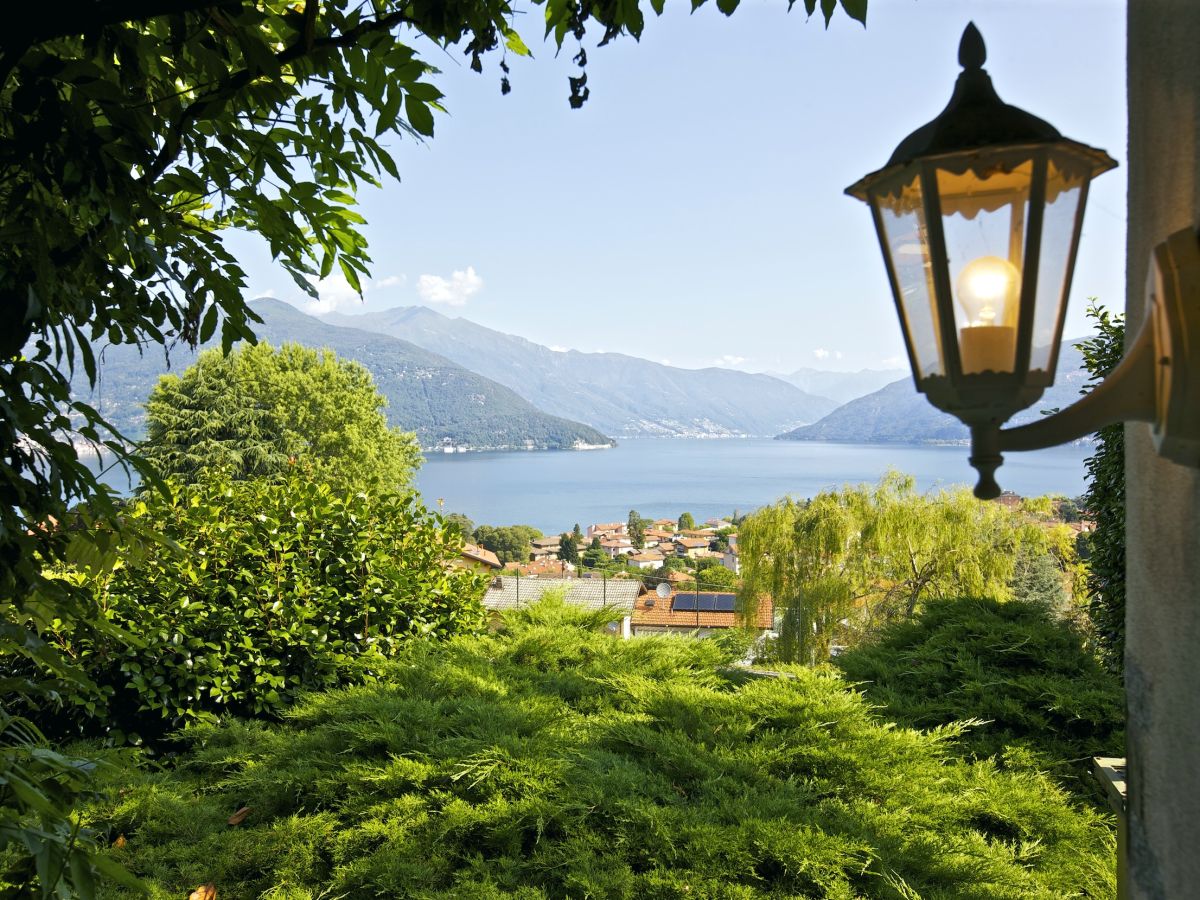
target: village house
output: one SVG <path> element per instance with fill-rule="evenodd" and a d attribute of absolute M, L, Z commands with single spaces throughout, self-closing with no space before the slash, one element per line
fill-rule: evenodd
<path fill-rule="evenodd" d="M 663 564 L 665 560 L 664 554 L 656 550 L 644 550 L 641 552 L 632 554 L 626 557 L 626 561 L 629 565 L 633 565 L 642 570 L 648 570 L 660 568 Z"/>
<path fill-rule="evenodd" d="M 503 566 L 505 571 L 525 577 L 539 577 L 543 576 L 558 577 L 567 577 L 568 573 L 573 573 L 576 567 L 555 557 L 538 559 L 525 563 L 508 563 Z"/>
<path fill-rule="evenodd" d="M 551 536 L 536 539 L 531 542 L 531 558 L 534 560 L 557 559 L 559 555 L 561 536 Z"/>
<path fill-rule="evenodd" d="M 632 554 L 637 552 L 628 538 L 611 538 L 607 540 L 602 540 L 600 545 L 610 559 L 617 559 L 619 556 Z"/>
<path fill-rule="evenodd" d="M 676 555 L 680 557 L 685 557 L 696 558 L 700 551 L 707 552 L 710 541 L 706 539 L 691 537 L 684 537 L 673 540 Z"/>
<path fill-rule="evenodd" d="M 627 533 L 627 523 L 620 522 L 618 523 L 605 523 L 589 525 L 585 534 L 589 540 L 596 537 L 603 539 L 608 536 L 619 535 L 623 535 Z"/>
<path fill-rule="evenodd" d="M 502 564 L 494 553 L 484 548 L 469 543 L 463 545 L 459 558 L 453 561 L 452 565 L 460 567 L 486 571 L 496 570 L 502 568 Z"/>
<path fill-rule="evenodd" d="M 632 635 L 674 634 L 704 637 L 732 628 L 743 627 L 746 623 L 737 608 L 736 594 L 665 590 L 648 592 L 637 598 L 632 610 L 631 623 Z M 762 635 L 772 630 L 774 621 L 774 608 L 770 600 L 763 600 L 754 612 L 753 627 Z"/>
<path fill-rule="evenodd" d="M 658 544 L 670 543 L 676 536 L 676 532 L 671 530 L 652 528 L 647 528 L 644 532 L 644 537 L 648 544 L 651 540 Z"/>

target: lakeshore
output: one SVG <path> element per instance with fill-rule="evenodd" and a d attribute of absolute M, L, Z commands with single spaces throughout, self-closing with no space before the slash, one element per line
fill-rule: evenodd
<path fill-rule="evenodd" d="M 848 483 L 874 482 L 891 467 L 914 476 L 921 490 L 973 484 L 975 472 L 968 464 L 966 447 L 951 445 L 861 444 L 778 441 L 767 439 L 626 438 L 604 453 L 563 452 L 431 454 L 415 478 L 427 505 L 465 514 L 478 524 L 530 524 L 552 535 L 570 529 L 574 523 L 624 521 L 631 507 L 647 517 L 674 516 L 684 509 L 692 512 L 698 521 L 752 510 L 787 495 L 805 497 Z M 1073 497 L 1084 491 L 1084 460 L 1093 452 L 1090 444 L 1007 456 L 997 475 L 1002 487 L 1022 495 L 1062 494 Z"/>

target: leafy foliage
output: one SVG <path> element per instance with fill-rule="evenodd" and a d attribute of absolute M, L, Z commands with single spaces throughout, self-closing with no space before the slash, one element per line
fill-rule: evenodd
<path fill-rule="evenodd" d="M 696 529 L 696 524 L 692 513 L 684 511 L 678 518 L 677 523 L 677 530 L 682 531 Z"/>
<path fill-rule="evenodd" d="M 559 558 L 565 562 L 575 565 L 580 564 L 580 556 L 578 540 L 574 532 L 565 532 L 560 535 Z"/>
<path fill-rule="evenodd" d="M 300 692 L 374 677 L 374 666 L 410 640 L 437 638 L 481 627 L 483 575 L 447 565 L 459 553 L 461 537 L 407 496 L 354 493 L 313 480 L 298 467 L 279 480 L 234 480 L 218 475 L 175 489 L 170 499 L 153 493 L 131 504 L 128 517 L 155 529 L 178 546 L 178 552 L 151 554 L 91 583 L 108 622 L 140 637 L 138 644 L 65 623 L 56 637 L 94 681 L 108 689 L 110 700 L 84 728 L 155 734 L 164 728 L 219 714 L 259 715 L 279 713 Z"/>
<path fill-rule="evenodd" d="M 1025 546 L 1036 552 L 1048 551 L 1049 539 L 1044 529 L 999 505 L 977 501 L 966 489 L 919 495 L 912 478 L 892 471 L 876 487 L 860 486 L 825 492 L 807 501 L 785 500 L 750 515 L 741 525 L 739 544 L 745 603 L 754 604 L 765 594 L 786 611 L 776 652 L 782 659 L 817 663 L 826 659 L 835 638 L 847 643 L 896 618 L 911 618 L 925 600 L 936 597 L 983 595 L 1006 599 L 1018 552 Z"/>
<path fill-rule="evenodd" d="M 525 563 L 529 560 L 532 549 L 532 541 L 543 536 L 542 532 L 532 526 L 523 525 L 499 526 L 481 525 L 475 529 L 475 540 L 483 547 L 495 553 L 502 563 L 515 562 Z"/>
<path fill-rule="evenodd" d="M 185 752 L 174 771 L 144 774 L 88 814 L 92 823 L 129 839 L 114 855 L 152 883 L 152 897 L 176 898 L 196 883 L 212 881 L 224 897 L 284 896 L 714 898 L 821 897 L 834 898 L 1052 898 L 1113 895 L 1112 825 L 1095 810 L 1075 807 L 1044 775 L 953 758 L 958 726 L 924 733 L 879 722 L 868 703 L 829 671 L 795 670 L 778 679 L 755 679 L 731 671 L 721 642 L 650 638 L 622 642 L 595 631 L 597 617 L 554 603 L 511 616 L 505 634 L 409 648 L 388 665 L 380 683 L 307 697 L 279 724 L 227 724 L 188 729 Z M 243 825 L 231 829 L 226 818 L 244 804 L 253 808 Z"/>
<path fill-rule="evenodd" d="M 652 520 L 646 520 L 635 510 L 631 509 L 628 516 L 627 525 L 627 533 L 633 547 L 639 551 L 644 548 L 645 542 L 645 532 L 647 525 L 652 523 Z"/>
<path fill-rule="evenodd" d="M 1049 771 L 1064 781 L 1076 794 L 1103 802 L 1099 789 L 1089 772 L 1091 756 L 1122 756 L 1124 741 L 1124 704 L 1121 684 L 1086 651 L 1080 636 L 1037 603 L 959 599 L 930 602 L 914 621 L 894 623 L 876 640 L 835 657 L 835 663 L 872 703 L 880 706 L 887 716 L 905 726 L 930 729 L 956 722 L 976 721 L 955 743 L 971 759 L 995 758 L 1004 766 L 1025 771 Z"/>
<path fill-rule="evenodd" d="M 1087 583 L 1090 594 L 1088 611 L 1100 653 L 1108 666 L 1118 672 L 1123 668 L 1125 633 L 1125 483 L 1124 426 L 1117 424 L 1101 428 L 1096 435 L 1096 451 L 1086 462 L 1087 489 L 1083 498 L 1084 507 L 1095 523 L 1089 541 L 1089 571 Z M 1120 362 L 1124 351 L 1124 315 L 1109 313 L 1103 306 L 1093 305 L 1087 312 L 1096 324 L 1097 335 L 1078 344 L 1094 387 Z"/>
<path fill-rule="evenodd" d="M 1068 601 L 1063 581 L 1064 577 L 1052 554 L 1021 547 L 1015 559 L 1013 573 L 1007 585 L 1012 598 L 1039 605 L 1051 612 L 1063 612 Z"/>
<path fill-rule="evenodd" d="M 332 353 L 289 344 L 277 350 L 266 344 L 240 346 L 226 356 L 216 349 L 206 352 L 180 376 L 162 376 L 147 403 L 148 431 L 141 453 L 163 476 L 185 483 L 219 470 L 237 478 L 274 476 L 299 463 L 316 478 L 367 490 L 394 491 L 405 489 L 422 458 L 412 435 L 390 428 L 382 411 L 387 401 L 378 393 L 369 372 L 358 363 L 340 360 Z"/>
<path fill-rule="evenodd" d="M 97 852 L 96 834 L 68 811 L 79 801 L 95 795 L 95 776 L 100 763 L 54 751 L 32 722 L 0 711 L 0 895 L 69 899 L 93 894 L 98 874 L 135 888 L 138 883 L 117 864 Z"/>
<path fill-rule="evenodd" d="M 739 580 L 735 573 L 718 562 L 711 560 L 705 560 L 709 564 L 697 568 L 693 580 L 684 582 L 679 585 L 679 590 L 720 591 L 737 590 Z"/>

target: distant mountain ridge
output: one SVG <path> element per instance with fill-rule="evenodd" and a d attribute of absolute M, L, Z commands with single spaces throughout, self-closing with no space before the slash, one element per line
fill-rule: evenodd
<path fill-rule="evenodd" d="M 612 445 L 611 439 L 587 425 L 545 413 L 505 387 L 436 354 L 392 336 L 339 327 L 307 315 L 288 304 L 272 299 L 253 300 L 252 307 L 265 321 L 253 327 L 260 340 L 276 345 L 286 342 L 333 350 L 340 358 L 358 361 L 370 371 L 379 390 L 390 401 L 385 411 L 390 424 L 415 433 L 422 448 L 434 449 L 446 446 L 480 449 L 569 449 L 576 446 Z M 99 410 L 129 438 L 141 438 L 145 428 L 144 404 L 158 377 L 169 370 L 161 354 L 140 354 L 136 348 L 125 346 L 107 347 L 100 360 L 101 383 L 92 400 Z M 170 370 L 180 372 L 194 361 L 196 354 L 182 347 L 173 351 Z"/>
<path fill-rule="evenodd" d="M 414 306 L 356 315 L 331 314 L 321 318 L 334 324 L 391 335 L 446 357 L 504 385 L 546 412 L 578 419 L 614 436 L 767 436 L 820 418 L 838 405 L 832 399 L 811 395 L 777 378 L 720 368 L 681 369 L 618 353 L 562 352 L 458 318 L 450 318 L 426 307 Z"/>
<path fill-rule="evenodd" d="M 794 440 L 869 443 L 904 443 L 965 442 L 969 440 L 969 430 L 954 417 L 933 407 L 923 395 L 917 392 L 911 376 L 906 376 L 868 395 L 856 399 L 838 408 L 817 422 L 777 435 L 780 440 Z M 1013 417 L 1009 425 L 1026 424 L 1042 417 L 1042 411 L 1066 407 L 1079 399 L 1081 388 L 1087 383 L 1089 376 L 1083 365 L 1082 353 L 1074 346 L 1079 340 L 1069 340 L 1062 343 L 1055 384 L 1032 406 Z"/>
<path fill-rule="evenodd" d="M 766 373 L 789 383 L 810 394 L 831 398 L 840 405 L 876 391 L 905 375 L 905 369 L 888 369 L 884 370 L 866 369 L 842 372 L 816 369 L 810 367 L 799 369 L 791 373 Z"/>

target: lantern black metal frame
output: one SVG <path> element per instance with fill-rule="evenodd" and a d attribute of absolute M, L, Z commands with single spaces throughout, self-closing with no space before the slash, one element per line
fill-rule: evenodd
<path fill-rule="evenodd" d="M 960 42 L 959 61 L 963 67 L 950 102 L 940 115 L 902 141 L 883 168 L 862 178 L 845 192 L 870 204 L 917 388 L 937 407 L 956 416 L 971 428 L 971 462 L 981 474 L 974 493 L 985 500 L 1000 495 L 994 475 L 1005 451 L 1040 449 L 1077 439 L 1117 420 L 1155 421 L 1160 451 L 1173 460 L 1200 466 L 1200 387 L 1181 357 L 1200 340 L 1200 252 L 1194 232 L 1177 234 L 1156 250 L 1150 315 L 1123 364 L 1085 399 L 1066 410 L 1021 428 L 1000 430 L 1010 416 L 1034 404 L 1053 382 L 1090 179 L 1117 166 L 1106 152 L 1066 138 L 1045 121 L 1000 100 L 983 66 L 987 54 L 978 29 L 969 23 Z M 959 343 L 967 340 L 966 327 L 959 333 L 943 221 L 943 199 L 939 192 L 939 172 L 952 177 L 968 176 L 968 190 L 949 201 L 975 207 L 975 214 L 989 208 L 984 186 L 991 175 L 1011 176 L 1021 166 L 1029 167 L 1027 210 L 1019 221 L 1013 207 L 1009 253 L 1021 262 L 1016 299 L 1015 345 L 1010 369 L 965 369 Z M 1069 172 L 1079 192 L 1066 253 L 1056 261 L 1064 267 L 1059 295 L 1039 297 L 1039 273 L 1050 168 L 1056 166 L 1061 191 L 1068 182 L 1061 173 Z M 927 298 L 907 299 L 884 211 L 890 211 L 897 224 L 909 203 L 918 222 Z M 1033 331 L 1039 305 L 1055 304 L 1048 347 L 1038 365 L 1032 365 Z M 920 350 L 913 305 L 930 304 L 924 338 L 936 340 L 936 353 Z M 1002 208 L 1021 192 L 1011 190 L 990 211 Z M 937 367 L 927 365 L 930 355 L 936 356 Z M 970 192 L 979 187 L 979 201 Z"/>

